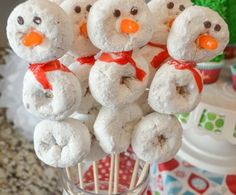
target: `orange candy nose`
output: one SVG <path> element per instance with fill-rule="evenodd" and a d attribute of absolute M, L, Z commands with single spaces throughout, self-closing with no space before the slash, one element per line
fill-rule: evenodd
<path fill-rule="evenodd" d="M 136 22 L 130 19 L 123 19 L 120 24 L 120 31 L 123 33 L 131 34 L 132 33 L 136 33 L 139 29 L 139 24 Z"/>
<path fill-rule="evenodd" d="M 30 32 L 23 37 L 22 42 L 24 46 L 29 47 L 34 47 L 39 45 L 43 42 L 44 38 L 44 37 L 41 33 L 34 31 L 32 31 Z"/>
<path fill-rule="evenodd" d="M 169 19 L 167 22 L 167 25 L 170 30 L 175 20 L 175 18 L 171 18 L 173 19 Z"/>
<path fill-rule="evenodd" d="M 205 35 L 207 34 L 203 35 L 200 35 L 197 40 L 197 44 L 199 48 L 202 48 L 208 50 L 213 50 L 217 49 L 218 45 L 218 41 L 213 37 L 209 35 Z"/>
<path fill-rule="evenodd" d="M 84 23 L 80 26 L 80 32 L 82 36 L 87 37 L 88 37 L 87 27 L 87 23 L 86 22 Z"/>

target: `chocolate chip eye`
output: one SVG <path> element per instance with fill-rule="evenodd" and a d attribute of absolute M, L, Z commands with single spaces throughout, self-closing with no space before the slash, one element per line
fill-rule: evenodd
<path fill-rule="evenodd" d="M 167 5 L 168 10 L 169 9 L 173 9 L 174 7 L 174 3 L 173 2 L 169 2 Z"/>
<path fill-rule="evenodd" d="M 184 11 L 185 10 L 185 6 L 184 5 L 180 5 L 179 8 L 180 11 Z"/>
<path fill-rule="evenodd" d="M 219 32 L 221 30 L 221 26 L 218 24 L 217 24 L 214 29 L 215 31 Z"/>
<path fill-rule="evenodd" d="M 115 11 L 114 9 L 113 15 L 118 18 L 121 14 L 120 10 L 116 9 Z"/>
<path fill-rule="evenodd" d="M 24 23 L 24 21 L 23 17 L 19 16 L 18 16 L 17 20 L 18 24 L 23 25 Z"/>
<path fill-rule="evenodd" d="M 204 24 L 205 29 L 206 28 L 210 28 L 211 26 L 211 22 L 209 21 L 205 21 Z"/>
<path fill-rule="evenodd" d="M 42 19 L 41 18 L 36 16 L 35 18 L 34 16 L 33 22 L 38 25 L 42 23 Z"/>
<path fill-rule="evenodd" d="M 138 8 L 136 7 L 132 7 L 130 11 L 131 14 L 133 15 L 137 15 L 138 11 Z"/>
<path fill-rule="evenodd" d="M 86 6 L 86 10 L 89 12 L 92 6 L 92 4 L 91 6 L 90 4 Z"/>
<path fill-rule="evenodd" d="M 74 10 L 76 13 L 80 13 L 81 11 L 81 7 L 80 6 L 76 6 Z"/>

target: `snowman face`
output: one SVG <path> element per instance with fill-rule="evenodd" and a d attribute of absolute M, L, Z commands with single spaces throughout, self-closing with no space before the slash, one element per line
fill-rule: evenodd
<path fill-rule="evenodd" d="M 113 52 L 126 51 L 143 46 L 151 39 L 152 35 L 152 17 L 147 5 L 143 0 L 98 0 L 94 5 L 90 11 L 88 22 L 88 28 L 89 36 L 94 45 L 104 51 L 109 52 Z"/>
<path fill-rule="evenodd" d="M 65 0 L 61 5 L 61 6 L 66 12 L 69 16 L 73 24 L 74 34 L 74 38 L 71 50 L 70 51 L 71 54 L 78 57 L 83 56 L 90 56 L 96 54 L 99 50 L 94 46 L 93 45 L 88 37 L 87 28 L 87 18 L 90 10 L 92 6 L 95 2 L 97 0 Z"/>
<path fill-rule="evenodd" d="M 166 44 L 167 42 L 168 35 L 172 25 L 176 17 L 181 13 L 188 7 L 192 6 L 191 0 L 151 0 L 148 4 L 148 6 L 153 15 L 155 23 L 153 24 L 155 25 L 154 32 L 151 42 L 156 43 L 162 44 Z"/>
<path fill-rule="evenodd" d="M 7 27 L 7 34 L 9 42 L 12 48 L 18 56 L 22 58 L 31 63 L 42 63 L 54 60 L 63 56 L 69 49 L 71 45 L 73 37 L 72 26 L 66 13 L 57 5 L 46 0 L 30 0 L 21 4 L 15 8 L 9 17 Z"/>
<path fill-rule="evenodd" d="M 188 8 L 181 14 L 177 18 L 174 23 L 168 38 L 168 48 L 170 55 L 174 58 L 178 60 L 190 61 L 194 61 L 198 63 L 205 62 L 210 60 L 216 56 L 222 53 L 227 44 L 229 40 L 229 34 L 228 27 L 224 20 L 220 17 L 218 13 L 208 8 L 197 6 L 193 6 Z"/>

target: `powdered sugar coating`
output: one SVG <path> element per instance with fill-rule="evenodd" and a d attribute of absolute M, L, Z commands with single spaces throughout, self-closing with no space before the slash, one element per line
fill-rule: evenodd
<path fill-rule="evenodd" d="M 89 84 L 92 96 L 102 105 L 114 109 L 123 107 L 137 100 L 144 92 L 146 88 L 148 81 L 149 70 L 148 69 L 148 65 L 143 58 L 133 54 L 132 58 L 136 61 L 136 65 L 146 73 L 146 75 L 142 82 L 136 78 L 136 73 L 134 68 L 129 63 L 126 65 L 120 65 L 114 62 L 110 62 L 110 63 L 97 60 L 95 64 L 92 68 L 89 77 Z"/>
<path fill-rule="evenodd" d="M 190 70 L 180 70 L 176 69 L 174 65 L 169 65 L 171 64 L 166 63 L 158 70 L 154 78 L 150 88 L 148 99 L 149 105 L 157 112 L 167 114 L 171 114 L 184 113 L 192 111 L 196 107 L 200 101 L 201 97 L 201 93 L 199 91 L 195 78 Z"/>
<path fill-rule="evenodd" d="M 76 57 L 87 56 L 95 55 L 98 51 L 98 49 L 91 43 L 90 39 L 81 32 L 81 28 L 84 24 L 86 27 L 88 15 L 91 8 L 96 1 L 97 0 L 65 0 L 61 5 L 61 6 L 65 11 L 68 15 L 70 19 L 73 24 L 73 28 L 74 38 L 72 46 L 70 50 L 70 53 Z M 87 8 L 90 7 L 89 9 Z"/>
<path fill-rule="evenodd" d="M 100 145 L 105 152 L 109 154 L 115 153 L 119 153 L 123 152 L 127 150 L 130 144 L 131 139 L 131 135 L 135 124 L 139 121 L 143 114 L 140 108 L 137 104 L 130 104 L 124 108 L 117 110 L 112 110 L 108 108 L 104 107 L 102 107 L 95 122 L 94 127 L 95 135 Z"/>
<path fill-rule="evenodd" d="M 54 60 L 59 58 L 63 56 L 69 49 L 71 45 L 73 37 L 72 29 L 72 25 L 68 17 L 64 11 L 56 4 L 45 0 L 28 0 L 15 8 L 9 17 L 7 25 L 7 34 L 10 45 L 16 54 L 23 59 L 31 63 L 42 63 Z M 29 47 L 27 47 L 22 43 L 23 37 L 32 31 L 39 33 L 43 36 L 43 41 L 40 45 Z M 20 16 L 20 21 L 21 25 L 18 22 Z"/>
<path fill-rule="evenodd" d="M 98 0 L 93 6 L 90 11 L 88 19 L 88 28 L 89 36 L 94 45 L 102 50 L 106 52 L 111 52 L 128 51 L 140 47 L 144 45 L 151 39 L 152 33 L 152 24 L 149 22 L 152 21 L 152 17 L 147 5 L 143 0 L 130 0 L 126 1 L 120 0 L 111 1 L 103 0 Z M 139 24 L 139 30 L 136 32 L 131 34 L 121 33 L 120 30 L 120 24 L 123 19 L 131 19 Z M 137 15 L 132 15 L 130 11 L 133 7 L 138 9 Z M 114 12 L 117 12 L 118 9 L 121 15 L 114 16 Z"/>
<path fill-rule="evenodd" d="M 89 132 L 86 126 L 85 126 L 77 120 L 73 119 L 67 119 L 64 121 L 53 121 L 45 120 L 41 122 L 36 126 L 34 136 L 34 146 L 36 154 L 40 160 L 41 160 L 46 164 L 55 167 L 65 168 L 66 167 L 72 166 L 82 161 L 89 152 L 90 148 L 91 140 Z"/>
<path fill-rule="evenodd" d="M 146 162 L 151 163 L 161 163 L 166 162 L 174 158 L 180 147 L 182 142 L 182 129 L 181 125 L 175 117 L 170 115 L 162 115 L 157 113 L 153 113 L 144 117 L 136 126 L 132 135 L 132 147 L 135 153 L 138 157 Z"/>
<path fill-rule="evenodd" d="M 208 8 L 204 7 L 197 6 L 193 6 L 188 8 L 178 16 L 173 25 L 170 32 L 168 40 L 168 49 L 171 56 L 172 57 L 177 60 L 188 61 L 193 61 L 197 63 L 205 62 L 210 60 L 216 56 L 222 53 L 224 49 L 228 43 L 229 39 L 229 34 L 228 27 L 225 21 L 220 17 L 218 13 Z M 218 46 L 215 50 L 211 50 L 211 51 L 198 47 L 197 42 L 198 37 L 203 34 L 207 34 L 211 36 L 218 41 Z M 204 25 L 204 22 L 210 22 L 211 26 L 207 29 Z M 220 31 L 215 31 L 216 25 L 220 25 Z"/>
<path fill-rule="evenodd" d="M 74 74 L 70 72 L 54 71 L 46 73 L 47 78 L 53 88 L 52 90 L 45 90 L 42 86 L 36 79 L 34 75 L 31 70 L 28 70 L 24 78 L 23 91 L 23 101 L 24 105 L 28 111 L 37 116 L 41 118 L 53 120 L 62 120 L 69 116 L 78 109 L 81 99 L 81 89 L 80 84 L 77 78 Z"/>

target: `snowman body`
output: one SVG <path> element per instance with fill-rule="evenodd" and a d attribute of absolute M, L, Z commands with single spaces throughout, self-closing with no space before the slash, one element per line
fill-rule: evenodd
<path fill-rule="evenodd" d="M 89 77 L 89 83 L 92 94 L 95 99 L 102 105 L 108 107 L 112 109 L 119 108 L 123 107 L 133 102 L 139 98 L 143 94 L 146 89 L 147 84 L 148 80 L 148 76 L 149 72 L 147 62 L 141 57 L 132 55 L 132 59 L 134 59 L 135 65 L 130 64 L 129 62 L 125 64 L 119 64 L 119 63 L 100 60 L 98 59 L 95 64 L 92 68 Z M 141 71 L 143 75 L 142 78 L 137 78 L 137 71 Z M 109 54 L 112 58 L 116 59 L 117 55 Z"/>
<path fill-rule="evenodd" d="M 39 82 L 32 71 L 28 70 L 24 78 L 23 95 L 23 102 L 27 110 L 41 118 L 45 118 L 53 120 L 60 120 L 64 119 L 73 113 L 78 107 L 80 103 L 81 96 L 81 92 L 80 85 L 77 79 L 73 74 L 73 73 L 69 71 L 67 72 L 59 70 L 47 72 L 45 76 L 48 82 L 51 86 L 51 88 L 43 86 L 43 84 Z"/>

